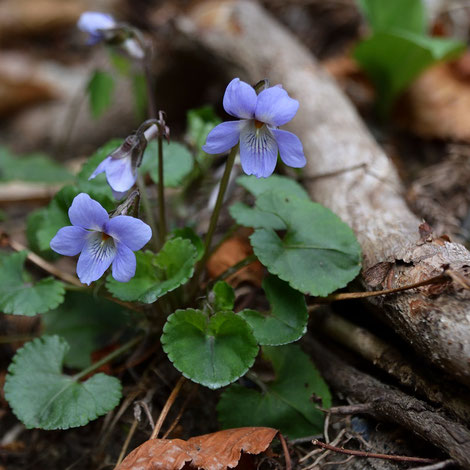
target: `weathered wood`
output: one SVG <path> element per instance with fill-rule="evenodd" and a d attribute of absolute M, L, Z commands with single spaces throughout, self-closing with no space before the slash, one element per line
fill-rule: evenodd
<path fill-rule="evenodd" d="M 468 276 L 470 254 L 463 246 L 443 239 L 421 238 L 419 231 L 420 221 L 407 207 L 403 194 L 403 189 L 392 163 L 372 137 L 349 102 L 308 51 L 284 28 L 256 3 L 245 1 L 201 2 L 178 23 L 181 32 L 192 41 L 193 47 L 203 48 L 235 75 L 252 84 L 267 76 L 272 84 L 281 83 L 289 94 L 300 101 L 299 113 L 286 128 L 298 134 L 303 143 L 308 162 L 304 171 L 305 183 L 313 199 L 329 207 L 353 228 L 363 248 L 365 275 L 363 280 L 368 289 L 406 285 L 439 274 L 445 265 L 463 276 Z M 372 301 L 382 307 L 383 316 L 419 353 L 468 385 L 470 381 L 470 292 L 464 290 L 456 283 L 449 283 L 438 291 L 426 287 Z"/>

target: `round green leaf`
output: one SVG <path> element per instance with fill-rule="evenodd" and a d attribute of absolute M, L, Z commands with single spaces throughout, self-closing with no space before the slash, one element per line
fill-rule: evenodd
<path fill-rule="evenodd" d="M 237 183 L 244 187 L 248 191 L 256 197 L 258 197 L 265 192 L 270 191 L 275 191 L 294 196 L 300 199 L 311 200 L 305 189 L 297 182 L 291 178 L 275 174 L 273 174 L 267 178 L 258 178 L 252 175 L 251 176 L 243 175 L 237 178 Z"/>
<path fill-rule="evenodd" d="M 235 302 L 235 293 L 233 288 L 229 284 L 224 281 L 219 281 L 214 285 L 212 295 L 213 299 L 212 303 L 215 311 L 232 310 L 234 306 Z"/>
<path fill-rule="evenodd" d="M 55 308 L 62 303 L 64 299 L 65 291 L 63 283 L 52 278 L 43 279 L 34 284 L 31 280 L 29 274 L 22 270 L 27 254 L 26 250 L 8 255 L 4 255 L 0 256 L 0 311 L 7 314 L 24 315 L 32 316 Z"/>
<path fill-rule="evenodd" d="M 152 303 L 160 297 L 185 283 L 193 274 L 197 256 L 197 250 L 189 239 L 175 238 L 167 241 L 158 254 L 154 254 L 148 251 L 136 253 L 137 262 L 136 275 L 127 283 L 118 282 L 109 274 L 106 285 L 108 290 L 116 297 L 125 301 L 133 301 L 138 300 L 145 303 Z"/>
<path fill-rule="evenodd" d="M 189 309 L 185 310 L 178 310 L 169 317 L 163 329 L 163 334 L 161 340 L 164 350 L 175 367 L 186 377 L 193 381 L 214 389 L 227 385 L 246 373 L 253 363 L 258 352 L 258 345 L 248 324 L 239 316 L 232 312 L 219 312 L 210 318 L 200 310 Z"/>
<path fill-rule="evenodd" d="M 262 194 L 257 200 L 256 207 L 267 212 L 275 213 L 284 222 L 286 231 L 282 238 L 272 229 L 256 229 L 250 238 L 255 254 L 271 273 L 286 281 L 294 288 L 306 294 L 325 296 L 334 291 L 343 287 L 359 273 L 361 266 L 361 249 L 351 228 L 330 210 L 316 203 L 269 191 Z"/>
<path fill-rule="evenodd" d="M 6 398 L 16 416 L 24 423 L 27 428 L 39 428 L 48 430 L 57 429 L 65 429 L 73 427 L 82 426 L 113 409 L 119 403 L 121 396 L 121 385 L 118 379 L 100 373 L 95 375 L 83 382 L 62 373 L 62 366 L 64 358 L 69 348 L 67 343 L 58 336 L 44 336 L 26 344 L 18 350 L 8 370 L 4 389 Z"/>
<path fill-rule="evenodd" d="M 290 287 L 289 284 L 274 276 L 268 276 L 263 282 L 263 287 L 272 309 L 269 314 L 265 314 L 252 310 L 243 310 L 240 314 L 250 325 L 259 344 L 275 346 L 290 343 L 297 340 L 305 334 L 308 320 L 308 313 L 304 295 L 298 291 Z"/>

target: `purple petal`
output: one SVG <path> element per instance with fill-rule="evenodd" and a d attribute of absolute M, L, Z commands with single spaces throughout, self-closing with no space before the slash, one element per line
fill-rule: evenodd
<path fill-rule="evenodd" d="M 134 251 L 141 249 L 150 239 L 152 235 L 152 230 L 148 225 L 139 219 L 129 216 L 122 215 L 111 218 L 106 225 L 105 232 L 117 241 L 125 244 L 129 248 Z"/>
<path fill-rule="evenodd" d="M 227 151 L 236 145 L 240 138 L 240 131 L 245 121 L 229 121 L 220 124 L 213 129 L 207 136 L 206 143 L 202 148 L 203 151 L 209 154 L 219 154 Z"/>
<path fill-rule="evenodd" d="M 112 28 L 116 26 L 116 22 L 111 15 L 100 12 L 87 11 L 87 12 L 82 13 L 77 23 L 78 28 L 83 31 L 88 33 L 93 36 L 100 36 L 100 30 L 104 30 Z"/>
<path fill-rule="evenodd" d="M 272 132 L 278 144 L 280 156 L 283 162 L 290 167 L 299 168 L 304 167 L 306 163 L 306 159 L 304 155 L 302 143 L 296 135 L 287 131 L 275 129 L 271 129 Z"/>
<path fill-rule="evenodd" d="M 275 86 L 264 90 L 258 95 L 255 116 L 258 121 L 274 126 L 280 126 L 290 121 L 295 115 L 299 106 L 299 102 L 289 97 L 286 91 L 281 86 Z"/>
<path fill-rule="evenodd" d="M 238 118 L 250 119 L 254 117 L 257 100 L 257 96 L 255 90 L 247 83 L 242 81 L 238 78 L 234 78 L 229 84 L 226 89 L 223 100 L 223 106 L 226 112 L 231 115 Z"/>
<path fill-rule="evenodd" d="M 122 200 L 128 193 L 130 191 L 122 191 L 124 192 L 115 191 L 111 188 L 113 195 L 114 198 L 118 201 Z"/>
<path fill-rule="evenodd" d="M 135 255 L 132 250 L 122 243 L 117 243 L 117 251 L 116 256 L 112 264 L 112 275 L 114 279 L 120 282 L 128 282 L 135 275 L 136 267 L 136 259 Z"/>
<path fill-rule="evenodd" d="M 101 231 L 104 225 L 109 219 L 108 213 L 106 211 L 98 202 L 94 200 L 86 193 L 81 193 L 75 197 L 68 212 L 72 225 L 88 229 Z"/>
<path fill-rule="evenodd" d="M 133 170 L 131 158 L 124 158 L 120 159 L 111 159 L 106 166 L 106 174 L 107 180 L 112 189 L 118 192 L 123 192 L 129 190 L 134 185 L 137 176 L 135 171 Z"/>
<path fill-rule="evenodd" d="M 89 180 L 94 179 L 97 175 L 102 173 L 105 172 L 110 160 L 112 159 L 109 156 L 103 160 L 94 171 L 88 179 Z"/>
<path fill-rule="evenodd" d="M 114 240 L 111 238 L 104 240 L 101 232 L 96 232 L 89 235 L 79 258 L 77 265 L 77 274 L 81 282 L 88 285 L 92 282 L 100 278 L 109 267 L 114 260 L 117 252 Z"/>
<path fill-rule="evenodd" d="M 57 234 L 53 238 L 50 243 L 50 248 L 59 254 L 69 256 L 74 256 L 81 252 L 85 243 L 87 235 L 90 233 L 81 227 L 71 226 L 67 226 L 58 230 Z"/>
<path fill-rule="evenodd" d="M 245 173 L 249 175 L 255 175 L 257 178 L 270 176 L 274 171 L 277 161 L 278 147 L 275 138 L 267 126 L 257 129 L 252 121 L 242 131 L 240 137 L 240 158 L 242 167 Z"/>

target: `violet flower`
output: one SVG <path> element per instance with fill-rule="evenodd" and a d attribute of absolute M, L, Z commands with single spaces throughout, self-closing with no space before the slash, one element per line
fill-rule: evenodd
<path fill-rule="evenodd" d="M 118 282 L 127 282 L 135 275 L 136 265 L 136 258 L 133 252 L 142 248 L 150 239 L 152 235 L 151 228 L 141 220 L 133 217 L 122 215 L 110 218 L 106 210 L 86 193 L 81 193 L 74 198 L 68 213 L 72 226 L 61 227 L 50 243 L 51 248 L 58 253 L 67 256 L 74 256 L 80 253 L 77 265 L 77 274 L 81 282 L 88 285 L 101 277 L 112 264 L 112 275 Z"/>
<path fill-rule="evenodd" d="M 100 12 L 89 11 L 82 13 L 77 23 L 77 25 L 80 30 L 89 34 L 88 44 L 95 44 L 105 39 L 106 38 L 105 34 L 106 30 L 113 29 L 116 27 L 116 23 L 114 19 L 111 15 Z"/>
<path fill-rule="evenodd" d="M 206 153 L 215 154 L 226 152 L 240 142 L 240 157 L 242 168 L 246 174 L 258 177 L 269 177 L 276 167 L 278 151 L 282 160 L 286 165 L 296 168 L 304 167 L 306 163 L 302 145 L 298 137 L 290 132 L 277 129 L 277 127 L 286 124 L 295 116 L 299 106 L 298 101 L 289 97 L 287 92 L 279 85 L 262 90 L 258 96 L 253 87 L 235 77 L 228 85 L 223 98 L 223 106 L 227 113 L 242 120 L 225 122 L 217 126 L 209 133 L 206 143 L 202 148 Z"/>

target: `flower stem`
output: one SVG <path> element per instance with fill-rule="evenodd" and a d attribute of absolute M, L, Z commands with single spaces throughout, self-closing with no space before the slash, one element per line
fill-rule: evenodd
<path fill-rule="evenodd" d="M 78 381 L 92 372 L 124 353 L 128 350 L 134 346 L 143 339 L 143 336 L 138 336 L 129 341 L 119 348 L 115 350 L 101 359 L 77 374 L 72 377 L 74 381 Z"/>
<path fill-rule="evenodd" d="M 140 194 L 143 208 L 148 222 L 152 230 L 152 239 L 154 247 L 157 252 L 159 249 L 159 244 L 157 241 L 158 232 L 154 217 L 151 208 L 150 202 L 147 194 L 146 187 L 141 174 L 139 172 L 137 179 L 137 185 L 139 189 Z"/>
<path fill-rule="evenodd" d="M 227 160 L 224 173 L 220 182 L 219 190 L 215 206 L 211 216 L 209 228 L 205 238 L 204 254 L 203 254 L 202 258 L 198 264 L 194 278 L 194 283 L 196 284 L 210 254 L 210 249 L 213 237 L 219 217 L 230 176 L 238 150 L 239 146 L 238 144 L 231 149 L 231 150 Z"/>
<path fill-rule="evenodd" d="M 159 214 L 159 234 L 160 248 L 165 243 L 167 230 L 166 223 L 165 207 L 164 190 L 164 173 L 163 150 L 163 137 L 162 133 L 159 133 L 158 138 L 158 192 Z"/>

